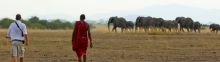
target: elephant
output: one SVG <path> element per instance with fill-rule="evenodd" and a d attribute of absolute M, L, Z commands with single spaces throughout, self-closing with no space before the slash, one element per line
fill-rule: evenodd
<path fill-rule="evenodd" d="M 117 16 L 113 17 L 110 17 L 108 23 L 108 29 L 110 32 L 110 25 L 112 22 L 113 26 L 112 31 L 118 32 L 117 31 L 118 26 L 120 29 L 121 27 L 121 32 L 123 32 L 126 28 L 126 19 L 122 17 L 118 17 Z"/>
<path fill-rule="evenodd" d="M 132 31 L 133 31 L 134 27 L 134 23 L 131 21 L 127 21 L 126 24 L 126 29 Z"/>
<path fill-rule="evenodd" d="M 176 32 L 178 29 L 178 23 L 176 21 L 168 20 L 167 20 L 163 22 L 162 25 L 163 29 L 162 27 L 162 31 L 167 31 L 164 29 L 168 29 L 170 33 L 172 29 L 175 29 Z"/>
<path fill-rule="evenodd" d="M 210 31 L 213 32 L 218 33 L 218 32 L 220 29 L 220 25 L 218 24 L 212 24 L 208 27 L 212 30 Z"/>
<path fill-rule="evenodd" d="M 193 30 L 194 29 L 193 26 L 194 20 L 193 22 L 192 18 L 186 17 L 188 18 L 185 18 L 186 23 L 186 27 L 188 32 Z"/>
<path fill-rule="evenodd" d="M 193 20 L 191 18 L 187 17 L 188 18 L 182 17 L 178 17 L 175 19 L 176 23 L 177 21 L 180 26 L 180 31 L 184 32 L 184 28 L 187 29 L 188 32 L 192 31 L 193 27 Z"/>
<path fill-rule="evenodd" d="M 149 30 L 149 28 L 154 26 L 153 18 L 149 16 L 147 17 L 139 17 L 141 16 L 137 17 L 135 25 L 135 30 L 136 32 L 138 28 L 140 30 L 142 27 L 145 31 L 146 32 L 148 28 Z"/>
<path fill-rule="evenodd" d="M 202 25 L 198 22 L 193 22 L 193 28 L 194 32 L 197 32 L 198 31 L 199 33 Z"/>
<path fill-rule="evenodd" d="M 166 21 L 162 18 L 153 18 L 153 24 L 152 24 L 154 28 L 158 28 L 161 29 L 162 28 L 162 24 Z"/>
<path fill-rule="evenodd" d="M 140 16 L 136 18 L 135 26 L 135 30 L 136 32 L 139 28 L 139 30 L 143 28 L 142 23 L 143 25 L 142 21 L 144 21 L 140 19 L 143 17 Z"/>

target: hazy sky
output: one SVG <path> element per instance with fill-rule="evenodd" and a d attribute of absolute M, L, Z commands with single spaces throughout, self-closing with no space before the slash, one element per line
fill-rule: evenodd
<path fill-rule="evenodd" d="M 188 6 L 198 8 L 214 10 L 220 10 L 220 1 L 218 0 L 0 0 L 0 18 L 8 17 L 10 18 L 14 18 L 15 14 L 19 13 L 22 14 L 23 18 L 26 19 L 31 17 L 32 16 L 39 16 L 40 18 L 49 19 L 55 19 L 57 18 L 69 20 L 74 20 L 78 19 L 80 14 L 83 13 L 87 15 L 87 19 L 101 19 L 98 17 L 92 17 L 97 15 L 95 14 L 102 14 L 115 12 L 120 11 L 126 11 L 139 10 L 148 7 L 156 5 L 166 5 L 175 4 Z"/>

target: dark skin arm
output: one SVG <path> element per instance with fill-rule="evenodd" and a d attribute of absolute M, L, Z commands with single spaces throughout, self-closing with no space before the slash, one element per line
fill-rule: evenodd
<path fill-rule="evenodd" d="M 88 34 L 90 42 L 90 48 L 94 47 L 93 46 L 92 39 L 90 31 L 90 26 L 88 29 Z M 89 25 L 88 24 L 88 26 L 89 26 Z"/>

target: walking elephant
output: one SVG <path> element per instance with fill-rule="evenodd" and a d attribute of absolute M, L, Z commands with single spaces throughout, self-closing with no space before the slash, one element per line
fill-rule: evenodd
<path fill-rule="evenodd" d="M 126 29 L 130 31 L 133 31 L 134 27 L 134 23 L 131 21 L 127 21 L 126 25 Z"/>
<path fill-rule="evenodd" d="M 199 33 L 202 25 L 198 22 L 193 22 L 193 28 L 194 32 L 197 32 L 198 31 Z"/>
<path fill-rule="evenodd" d="M 180 31 L 184 32 L 184 28 L 187 29 L 188 32 L 192 31 L 193 27 L 193 20 L 191 18 L 187 17 L 188 18 L 182 17 L 178 17 L 175 19 L 176 23 L 177 21 L 180 26 Z"/>
<path fill-rule="evenodd" d="M 147 17 L 139 17 L 141 16 L 137 17 L 135 25 L 135 30 L 136 32 L 139 28 L 140 31 L 140 29 L 144 29 L 145 31 L 146 32 L 149 28 L 153 26 L 154 22 L 153 23 L 153 18 L 149 16 Z"/>
<path fill-rule="evenodd" d="M 210 31 L 213 32 L 218 33 L 218 32 L 220 29 L 220 25 L 218 24 L 212 24 L 208 27 L 212 30 Z"/>
<path fill-rule="evenodd" d="M 162 24 L 162 31 L 166 31 L 166 29 L 168 29 L 170 33 L 171 32 L 173 28 L 176 32 L 178 29 L 178 23 L 176 21 L 168 20 L 166 22 L 165 20 Z"/>
<path fill-rule="evenodd" d="M 112 22 L 113 26 L 112 31 L 113 31 L 117 32 L 117 28 L 121 28 L 121 32 L 123 32 L 126 28 L 126 19 L 121 17 L 116 17 L 118 16 L 114 17 L 110 17 L 108 23 L 108 29 L 110 32 L 110 25 Z"/>

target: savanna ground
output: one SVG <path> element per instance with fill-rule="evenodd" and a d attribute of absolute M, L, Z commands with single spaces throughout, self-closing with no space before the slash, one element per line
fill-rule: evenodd
<path fill-rule="evenodd" d="M 209 30 L 203 30 L 202 33 L 169 33 L 153 32 L 147 33 L 141 32 L 137 33 L 131 32 L 122 33 L 118 32 L 119 33 L 108 32 L 106 26 L 98 25 L 95 27 L 97 28 L 92 30 L 92 35 L 94 47 L 92 49 L 88 48 L 88 62 L 220 62 L 220 35 L 218 34 L 210 33 Z M 30 43 L 28 47 L 26 47 L 25 60 L 25 62 L 77 62 L 76 55 L 72 50 L 71 47 L 71 38 L 72 30 L 29 30 L 29 38 Z M 6 34 L 6 30 L 4 29 L 0 31 L 0 62 L 9 62 L 10 60 L 10 43 L 8 39 L 4 38 Z"/>

